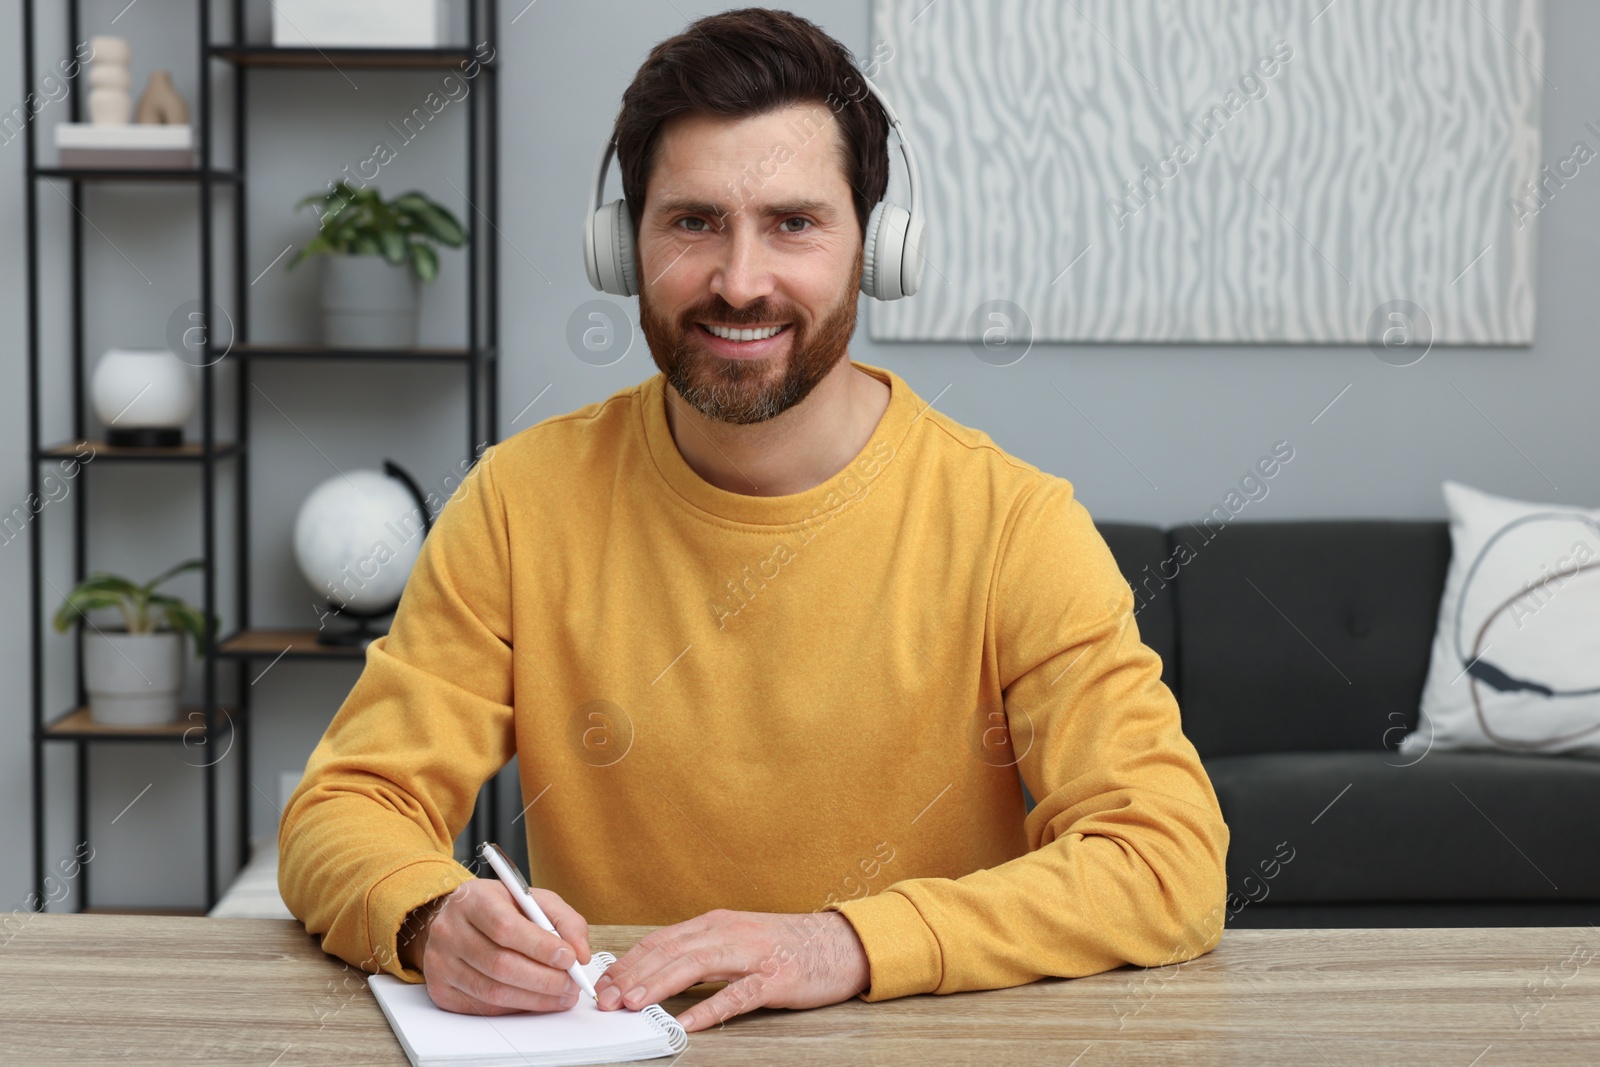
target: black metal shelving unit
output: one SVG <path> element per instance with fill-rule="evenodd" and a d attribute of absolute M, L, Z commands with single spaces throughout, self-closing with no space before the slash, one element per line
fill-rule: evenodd
<path fill-rule="evenodd" d="M 250 737 L 253 727 L 246 673 L 253 660 L 362 661 L 364 648 L 319 646 L 313 629 L 260 628 L 251 625 L 249 580 L 249 368 L 259 360 L 362 361 L 456 363 L 466 374 L 468 403 L 467 461 L 472 464 L 483 446 L 498 440 L 498 252 L 479 220 L 495 230 L 499 213 L 496 56 L 481 60 L 473 50 L 478 42 L 499 50 L 495 0 L 466 0 L 466 46 L 435 49 L 276 48 L 244 42 L 245 0 L 231 0 L 228 41 L 213 40 L 210 0 L 196 0 L 197 96 L 195 116 L 197 168 L 90 169 L 38 165 L 38 123 L 31 123 L 25 135 L 30 491 L 39 499 L 42 464 L 73 457 L 84 442 L 94 447 L 94 464 L 195 464 L 202 476 L 203 608 L 209 618 L 217 611 L 217 477 L 220 463 L 236 463 L 236 629 L 207 635 L 202 702 L 175 724 L 149 728 L 106 727 L 90 720 L 82 672 L 82 625 L 73 632 L 78 664 L 76 704 L 65 710 L 46 710 L 44 688 L 43 513 L 35 517 L 30 542 L 33 854 L 36 892 L 44 901 L 47 865 L 46 747 L 59 742 L 75 750 L 76 837 L 92 842 L 88 820 L 90 746 L 101 741 L 171 743 L 210 745 L 231 732 L 237 792 L 237 868 L 247 861 L 250 844 Z M 339 66 L 396 70 L 452 68 L 468 60 L 479 63 L 480 90 L 467 95 L 467 345 L 463 347 L 357 350 L 249 341 L 247 120 L 250 82 L 258 70 L 323 70 Z M 85 437 L 83 226 L 85 193 L 95 184 L 128 182 L 193 184 L 198 195 L 200 307 L 215 309 L 213 207 L 219 188 L 233 197 L 232 313 L 235 341 L 224 353 L 215 352 L 211 330 L 205 331 L 200 383 L 201 440 L 169 448 L 114 447 Z M 39 183 L 69 182 L 71 207 L 71 287 L 72 439 L 47 446 L 41 440 Z M 219 898 L 219 760 L 203 764 L 206 908 Z M 217 69 L 232 71 L 232 160 L 221 168 L 212 161 L 216 138 L 212 75 Z M 216 439 L 217 361 L 236 359 L 236 441 Z M 74 583 L 86 576 L 87 468 L 80 474 L 74 518 Z M 24 96 L 34 88 L 37 0 L 22 0 Z M 496 781 L 486 785 L 467 832 L 477 838 L 500 824 Z M 237 665 L 237 701 L 224 704 L 218 696 L 218 666 L 225 661 Z M 67 54 L 81 37 L 79 0 L 66 4 Z M 76 907 L 89 908 L 90 867 L 85 863 L 76 876 Z M 72 121 L 80 121 L 86 82 L 70 96 Z"/>

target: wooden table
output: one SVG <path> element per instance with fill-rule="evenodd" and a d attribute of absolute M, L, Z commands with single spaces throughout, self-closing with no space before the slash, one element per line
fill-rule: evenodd
<path fill-rule="evenodd" d="M 1600 929 L 1548 928 L 1361 930 L 1229 930 L 1215 952 L 1164 970 L 1123 969 L 1076 980 L 1048 979 L 1008 990 L 912 997 L 872 1005 L 858 1000 L 805 1012 L 761 1010 L 697 1034 L 675 1064 L 1042 1064 L 1099 1067 L 1112 1064 L 1265 1065 L 1488 1067 L 1517 1064 L 1557 1067 L 1600 1064 Z M 298 924 L 290 921 L 99 915 L 35 915 L 0 950 L 0 1064 L 92 1064 L 405 1065 L 405 1057 L 359 974 L 324 954 Z M 593 943 L 619 954 L 646 932 L 646 927 L 596 927 Z M 675 1015 L 697 998 L 683 995 L 666 1002 Z"/>

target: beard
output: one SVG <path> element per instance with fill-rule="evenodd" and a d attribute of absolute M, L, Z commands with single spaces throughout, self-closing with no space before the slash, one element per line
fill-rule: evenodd
<path fill-rule="evenodd" d="M 794 305 L 761 300 L 736 310 L 718 295 L 687 310 L 675 322 L 658 312 L 645 285 L 640 288 L 640 324 L 655 364 L 678 394 L 708 419 L 742 425 L 768 421 L 801 402 L 846 356 L 849 341 L 855 329 L 862 262 L 858 255 L 844 291 L 811 330 Z M 730 360 L 713 353 L 702 343 L 699 321 L 739 326 L 778 322 L 790 322 L 788 347 L 782 366 L 774 366 L 780 357 L 746 360 Z"/>

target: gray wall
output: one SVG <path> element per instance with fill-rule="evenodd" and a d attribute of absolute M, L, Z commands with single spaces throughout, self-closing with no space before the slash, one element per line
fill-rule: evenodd
<path fill-rule="evenodd" d="M 1324 517 L 1443 517 L 1439 481 L 1449 477 L 1510 497 L 1593 506 L 1600 501 L 1593 408 L 1600 386 L 1591 309 L 1600 260 L 1600 160 L 1585 167 L 1540 213 L 1538 339 L 1531 349 L 1436 349 L 1413 367 L 1389 367 L 1362 347 L 1037 346 L 1015 366 L 980 363 L 964 344 L 872 344 L 860 328 L 851 356 L 893 369 L 955 420 L 986 430 L 1004 449 L 1072 481 L 1094 517 L 1176 524 L 1205 514 L 1277 440 L 1289 440 L 1296 455 L 1239 521 Z M 573 357 L 565 338 L 568 314 L 594 294 L 579 263 L 579 222 L 594 161 L 628 79 L 650 47 L 705 11 L 666 2 L 502 3 L 502 435 L 606 396 L 655 372 L 641 338 L 617 364 L 599 369 Z M 310 622 L 310 596 L 285 542 L 299 500 L 326 476 L 395 458 L 428 487 L 442 486 L 464 453 L 463 385 L 457 373 L 428 367 L 262 366 L 251 399 L 255 454 L 251 572 L 256 621 L 288 625 Z M 252 99 L 251 276 L 313 225 L 291 205 L 369 152 L 433 84 L 431 75 L 307 73 L 264 72 Z M 200 762 L 217 757 L 191 748 L 102 745 L 91 766 L 94 898 L 98 905 L 199 905 Z M 183 190 L 118 187 L 90 191 L 86 235 L 90 363 L 108 345 L 160 345 L 170 310 L 197 295 L 194 211 Z M 90 564 L 146 577 L 198 551 L 199 476 L 192 470 L 91 469 Z M 20 906 L 29 888 L 27 543 L 20 538 L 0 548 L 0 672 L 10 697 L 0 721 L 0 911 Z M 258 715 L 250 774 L 254 834 L 271 833 L 279 772 L 298 769 L 358 674 L 357 664 L 250 666 Z M 0 144 L 0 421 L 0 503 L 8 510 L 28 493 L 22 143 Z M 1600 36 L 1600 9 L 1582 0 L 1548 0 L 1543 159 L 1553 165 L 1580 139 L 1600 150 L 1600 72 L 1589 55 Z M 46 251 L 46 438 L 68 433 L 63 242 L 71 208 L 42 184 L 40 218 Z M 416 185 L 459 207 L 463 108 L 453 104 L 380 175 L 387 194 Z M 144 0 L 111 28 L 133 39 L 136 90 L 152 66 L 168 66 L 191 104 L 196 98 L 191 44 L 169 31 L 184 24 L 189 0 Z M 277 264 L 251 288 L 255 339 L 310 339 L 314 275 Z M 792 4 L 864 58 L 872 52 L 866 3 L 838 0 Z M 81 484 L 32 527 L 46 538 L 46 575 L 63 590 L 71 583 L 70 510 L 83 497 Z M 427 339 L 450 341 L 463 318 L 459 258 L 424 299 Z M 67 857 L 77 842 L 68 819 L 71 761 L 63 750 L 52 758 L 50 860 Z M 71 698 L 71 642 L 47 630 L 48 709 L 58 712 Z M 0 49 L 0 107 L 9 109 L 23 91 L 19 44 Z M 126 0 L 84 0 L 86 32 L 104 32 Z M 67 53 L 64 31 L 52 23 L 37 56 L 41 69 Z M 0 0 L 5 40 L 18 41 L 20 0 Z M 64 101 L 45 107 L 42 130 L 68 113 Z M 200 583 L 188 574 L 172 590 L 197 600 Z M 253 33 L 264 40 L 266 4 L 254 4 Z M 245 770 L 233 753 L 221 762 L 225 776 Z M 219 606 L 230 629 L 228 583 Z M 637 324 L 635 300 L 617 301 Z M 905 199 L 898 170 L 890 194 Z"/>

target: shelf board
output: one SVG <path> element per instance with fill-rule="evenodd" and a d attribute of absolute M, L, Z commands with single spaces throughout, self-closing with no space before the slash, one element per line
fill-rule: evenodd
<path fill-rule="evenodd" d="M 170 906 L 157 907 L 153 906 L 142 907 L 106 905 L 83 908 L 77 914 L 176 917 L 205 917 L 208 913 L 205 909 L 198 907 Z"/>
<path fill-rule="evenodd" d="M 366 654 L 366 647 L 326 645 L 318 643 L 319 630 L 311 628 L 253 628 L 234 632 L 222 639 L 218 649 L 219 657 L 239 659 L 274 659 L 278 657 L 329 660 L 363 660 Z"/>
<path fill-rule="evenodd" d="M 492 357 L 492 349 L 485 348 L 473 349 L 465 347 L 422 347 L 407 349 L 382 348 L 378 349 L 333 347 L 317 344 L 252 343 L 235 343 L 230 350 L 230 354 L 242 359 L 298 359 L 354 361 L 379 360 L 466 362 L 477 356 Z"/>
<path fill-rule="evenodd" d="M 481 67 L 492 68 L 493 63 L 476 59 L 474 51 L 464 47 L 430 48 L 358 48 L 337 46 L 296 48 L 265 46 L 213 46 L 208 50 L 212 57 L 245 66 L 290 68 L 354 66 L 359 67 L 399 69 L 432 68 L 455 68 L 467 61 L 477 62 Z"/>
<path fill-rule="evenodd" d="M 97 740 L 182 741 L 193 729 L 204 733 L 203 708 L 183 705 L 180 709 L 180 718 L 175 722 L 157 726 L 139 727 L 105 725 L 91 720 L 88 707 L 80 707 L 63 715 L 45 727 L 46 739 Z M 238 708 L 230 706 L 220 706 L 218 710 L 224 730 L 238 716 Z M 189 717 L 191 712 L 198 714 L 193 718 Z"/>
<path fill-rule="evenodd" d="M 89 459 L 81 459 L 84 463 L 101 460 L 176 462 L 197 462 L 204 459 L 205 451 L 202 443 L 195 442 L 165 447 L 142 447 L 114 446 L 99 440 L 79 439 L 61 443 L 41 450 L 36 455 L 36 460 L 80 459 L 80 448 L 87 446 L 93 453 Z M 235 442 L 216 442 L 210 452 L 214 458 L 231 457 L 239 451 Z"/>
<path fill-rule="evenodd" d="M 97 181 L 198 182 L 203 174 L 208 173 L 213 181 L 227 183 L 238 182 L 238 175 L 233 171 L 215 168 L 207 172 L 197 168 L 158 168 L 154 167 L 132 168 L 82 167 L 67 168 L 57 167 L 35 167 L 33 171 L 34 177 Z"/>

